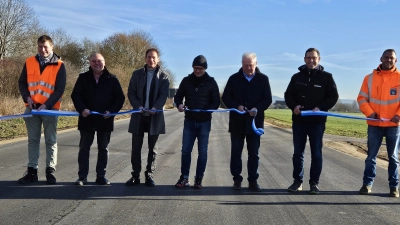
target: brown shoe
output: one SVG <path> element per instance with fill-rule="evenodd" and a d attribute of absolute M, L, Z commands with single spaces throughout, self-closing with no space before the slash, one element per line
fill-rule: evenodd
<path fill-rule="evenodd" d="M 241 183 L 243 182 L 239 181 L 234 181 L 233 189 L 236 190 L 241 190 L 242 188 Z"/>

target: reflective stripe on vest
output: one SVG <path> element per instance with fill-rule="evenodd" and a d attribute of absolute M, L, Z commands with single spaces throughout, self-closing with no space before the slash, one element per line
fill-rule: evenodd
<path fill-rule="evenodd" d="M 368 75 L 368 93 L 367 93 L 360 91 L 360 95 L 367 98 L 368 100 L 368 102 L 377 104 L 381 105 L 385 105 L 396 104 L 400 101 L 400 95 L 395 99 L 387 100 L 381 101 L 383 100 L 376 99 L 371 97 L 372 89 L 373 75 L 374 77 L 373 73 L 372 73 Z M 397 93 L 400 93 L 400 87 L 397 87 Z M 360 105 L 363 102 L 359 102 Z"/>

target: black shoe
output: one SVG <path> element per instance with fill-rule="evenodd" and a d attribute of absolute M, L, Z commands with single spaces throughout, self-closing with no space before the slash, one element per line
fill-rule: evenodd
<path fill-rule="evenodd" d="M 310 184 L 310 192 L 308 193 L 313 194 L 319 194 L 319 189 L 317 184 L 313 182 Z"/>
<path fill-rule="evenodd" d="M 139 185 L 140 184 L 140 180 L 139 177 L 135 176 L 133 176 L 124 184 L 127 186 Z"/>
<path fill-rule="evenodd" d="M 110 185 L 110 182 L 104 177 L 97 177 L 95 182 L 100 185 Z"/>
<path fill-rule="evenodd" d="M 75 185 L 82 186 L 82 185 L 86 185 L 87 183 L 87 178 L 79 178 L 75 183 Z"/>
<path fill-rule="evenodd" d="M 48 167 L 46 169 L 46 179 L 48 184 L 56 184 L 56 177 L 54 176 L 55 170 L 54 168 Z"/>
<path fill-rule="evenodd" d="M 21 184 L 25 184 L 33 182 L 37 182 L 38 181 L 37 170 L 38 169 L 33 169 L 33 167 L 28 167 L 28 169 L 25 173 L 23 177 L 18 180 L 18 183 Z"/>
<path fill-rule="evenodd" d="M 241 190 L 242 188 L 241 183 L 243 182 L 239 181 L 234 181 L 233 189 L 236 190 Z"/>
<path fill-rule="evenodd" d="M 180 188 L 186 187 L 190 186 L 189 180 L 182 175 L 181 175 L 179 179 L 175 185 L 175 187 Z"/>
<path fill-rule="evenodd" d="M 155 185 L 155 183 L 152 176 L 151 175 L 147 175 L 145 179 L 145 184 L 149 187 L 154 187 Z"/>
<path fill-rule="evenodd" d="M 302 189 L 302 182 L 298 181 L 294 181 L 294 182 L 290 187 L 289 186 L 287 190 L 290 192 L 294 192 L 301 191 Z"/>
<path fill-rule="evenodd" d="M 195 176 L 194 187 L 196 189 L 202 189 L 202 181 L 203 177 L 199 177 Z"/>
<path fill-rule="evenodd" d="M 368 195 L 370 192 L 371 194 L 372 188 L 372 187 L 368 185 L 363 185 L 359 191 L 359 194 Z"/>
<path fill-rule="evenodd" d="M 392 197 L 399 197 L 399 192 L 398 187 L 390 187 L 390 191 L 389 196 Z"/>
<path fill-rule="evenodd" d="M 261 191 L 261 189 L 257 182 L 258 181 L 253 181 L 249 182 L 249 189 L 253 191 Z"/>

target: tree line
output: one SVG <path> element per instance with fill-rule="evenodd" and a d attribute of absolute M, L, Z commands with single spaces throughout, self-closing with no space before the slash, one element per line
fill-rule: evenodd
<path fill-rule="evenodd" d="M 0 0 L 0 97 L 20 98 L 18 87 L 18 80 L 26 58 L 37 53 L 37 38 L 43 34 L 47 34 L 53 39 L 54 45 L 53 51 L 62 58 L 65 64 L 67 72 L 67 86 L 64 96 L 69 97 L 78 74 L 88 70 L 89 64 L 89 57 L 92 53 L 99 52 L 103 55 L 106 61 L 106 66 L 112 74 L 117 75 L 126 94 L 128 84 L 133 71 L 141 67 L 145 64 L 145 51 L 149 48 L 157 48 L 160 53 L 160 58 L 162 58 L 162 51 L 150 34 L 140 30 L 136 30 L 126 33 L 116 33 L 112 34 L 101 41 L 94 41 L 88 38 L 78 40 L 68 33 L 65 29 L 61 28 L 54 30 L 48 30 L 41 25 L 33 9 L 29 6 L 25 0 Z M 170 74 L 170 87 L 173 87 L 175 83 L 175 76 L 162 60 L 160 64 L 163 70 Z"/>

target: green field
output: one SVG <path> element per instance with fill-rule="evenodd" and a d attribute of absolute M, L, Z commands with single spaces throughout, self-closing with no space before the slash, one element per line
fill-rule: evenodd
<path fill-rule="evenodd" d="M 366 121 L 362 120 L 349 119 L 345 118 L 332 117 L 328 117 L 327 120 L 325 133 L 336 135 L 353 137 L 362 138 L 367 138 L 367 126 Z M 266 122 L 274 124 L 280 126 L 290 128 L 292 123 L 291 118 L 291 114 L 292 114 L 291 110 L 287 109 L 268 109 L 265 113 Z M 340 113 L 355 116 L 364 117 L 363 113 Z"/>

